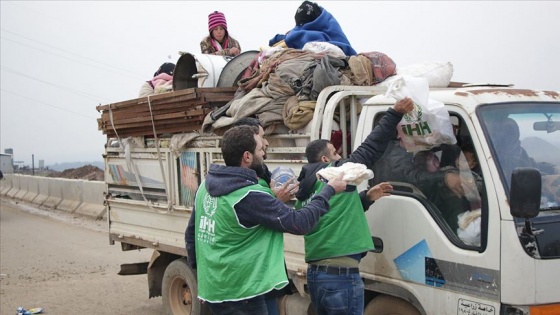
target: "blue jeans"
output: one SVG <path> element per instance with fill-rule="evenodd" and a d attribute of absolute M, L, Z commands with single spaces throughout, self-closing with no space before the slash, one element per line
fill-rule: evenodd
<path fill-rule="evenodd" d="M 269 297 L 264 299 L 267 307 L 268 313 L 268 315 L 279 315 L 279 309 L 277 301 L 278 300 L 274 297 Z"/>
<path fill-rule="evenodd" d="M 233 302 L 211 303 L 207 303 L 210 309 L 214 315 L 268 315 L 267 306 L 263 295 L 254 298 L 238 301 Z"/>
<path fill-rule="evenodd" d="M 340 272 L 336 274 L 324 271 L 318 271 L 314 265 L 309 265 L 307 272 L 307 283 L 313 306 L 317 315 L 359 315 L 363 314 L 364 306 L 364 285 L 359 272 L 344 272 L 345 268 L 341 268 Z"/>

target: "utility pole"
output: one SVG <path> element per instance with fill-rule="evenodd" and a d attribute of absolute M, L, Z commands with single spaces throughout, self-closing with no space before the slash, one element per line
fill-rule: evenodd
<path fill-rule="evenodd" d="M 35 170 L 34 165 L 34 154 L 32 154 L 32 174 L 34 177 L 34 168 Z"/>

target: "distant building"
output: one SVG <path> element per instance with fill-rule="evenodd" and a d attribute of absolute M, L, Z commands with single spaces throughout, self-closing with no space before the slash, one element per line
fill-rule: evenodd
<path fill-rule="evenodd" d="M 3 174 L 13 174 L 14 172 L 13 159 L 11 154 L 0 153 L 0 170 L 1 170 Z"/>

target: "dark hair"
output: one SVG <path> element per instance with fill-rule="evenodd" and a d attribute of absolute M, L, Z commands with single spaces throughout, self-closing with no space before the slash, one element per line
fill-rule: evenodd
<path fill-rule="evenodd" d="M 433 152 L 429 151 L 419 151 L 414 155 L 413 160 L 413 164 L 415 169 L 426 170 L 427 166 L 427 162 L 428 156 Z"/>
<path fill-rule="evenodd" d="M 441 144 L 442 152 L 440 162 L 440 167 L 451 166 L 456 167 L 456 162 L 457 158 L 459 158 L 461 154 L 461 149 L 458 145 L 453 145 L 443 144 L 442 146 Z"/>
<path fill-rule="evenodd" d="M 320 161 L 321 156 L 326 155 L 328 154 L 328 150 L 327 145 L 332 142 L 331 141 L 324 139 L 316 139 L 318 140 L 311 141 L 307 146 L 305 151 L 305 155 L 308 161 L 308 163 L 316 163 Z"/>
<path fill-rule="evenodd" d="M 236 126 L 226 131 L 223 136 L 221 143 L 221 150 L 226 166 L 241 166 L 243 154 L 247 151 L 254 154 L 257 144 L 254 135 L 258 135 L 259 131 L 258 127 L 252 126 Z"/>
<path fill-rule="evenodd" d="M 171 76 L 173 76 L 175 65 L 174 63 L 163 63 L 154 74 L 154 77 L 162 73 L 165 73 Z"/>
<path fill-rule="evenodd" d="M 257 118 L 247 117 L 243 117 L 237 121 L 232 125 L 233 127 L 240 126 L 250 126 L 263 127 L 259 120 Z"/>

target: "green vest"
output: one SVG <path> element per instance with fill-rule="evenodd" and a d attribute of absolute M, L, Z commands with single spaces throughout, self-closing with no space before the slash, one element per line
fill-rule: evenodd
<path fill-rule="evenodd" d="M 258 225 L 250 228 L 243 227 L 239 223 L 233 207 L 251 191 L 259 191 L 265 193 L 272 194 L 271 190 L 258 185 L 252 185 L 237 190 L 225 196 L 213 197 L 207 194 L 204 181 L 200 186 L 196 195 L 195 203 L 196 207 L 195 216 L 195 242 L 197 257 L 198 297 L 203 300 L 215 303 L 225 301 L 236 301 L 251 298 L 265 293 L 273 289 L 280 289 L 288 284 L 284 265 L 283 242 L 283 233 Z"/>
<path fill-rule="evenodd" d="M 308 234 L 304 236 L 305 244 L 305 258 L 306 262 L 310 262 L 328 258 L 331 258 L 356 254 L 368 251 L 374 249 L 374 247 L 368 224 L 358 192 L 356 191 L 338 193 L 329 200 L 330 210 L 324 215 L 320 219 L 316 227 Z M 313 192 L 309 198 L 302 202 L 298 200 L 295 207 L 299 209 L 309 202 L 311 198 L 322 190 L 326 183 L 317 180 L 313 187 Z"/>
<path fill-rule="evenodd" d="M 265 179 L 261 178 L 258 179 L 258 184 L 266 188 L 270 188 L 268 184 Z"/>

